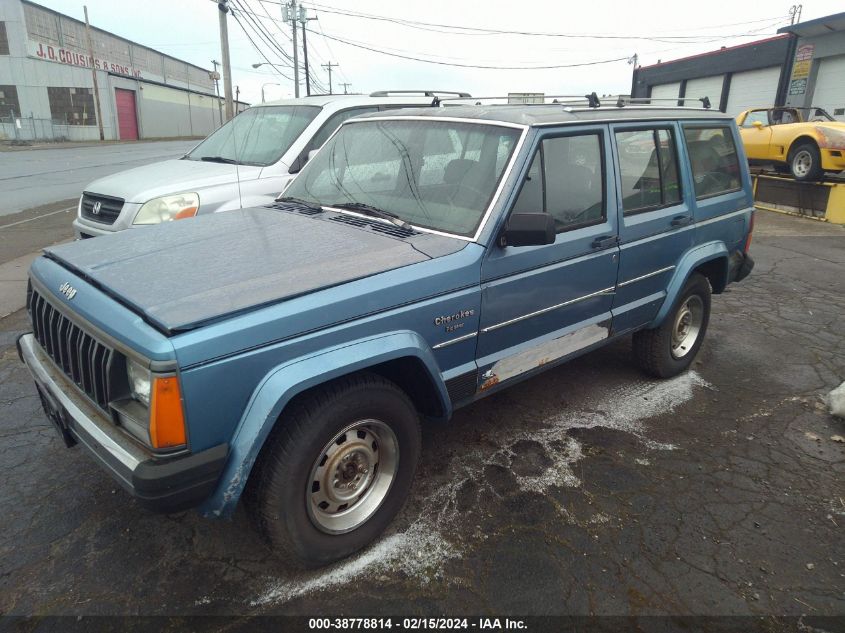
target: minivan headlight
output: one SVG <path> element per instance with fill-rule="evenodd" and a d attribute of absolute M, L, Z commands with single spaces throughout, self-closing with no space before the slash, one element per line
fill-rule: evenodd
<path fill-rule="evenodd" d="M 131 359 L 127 359 L 126 364 L 129 387 L 132 398 L 140 402 L 149 407 L 150 403 L 151 383 L 151 375 L 149 370 L 138 363 Z"/>
<path fill-rule="evenodd" d="M 157 198 L 148 201 L 142 205 L 135 218 L 133 224 L 138 225 L 149 225 L 196 216 L 199 206 L 199 197 L 197 193 L 184 193 L 182 194 L 170 195 Z"/>

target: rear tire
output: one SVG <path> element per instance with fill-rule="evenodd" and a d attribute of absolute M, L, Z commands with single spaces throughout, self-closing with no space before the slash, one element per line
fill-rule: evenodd
<path fill-rule="evenodd" d="M 702 345 L 709 321 L 711 302 L 710 284 L 704 276 L 694 272 L 687 281 L 672 309 L 658 328 L 638 331 L 633 336 L 633 353 L 636 362 L 644 371 L 656 377 L 667 378 L 680 374 L 689 367 Z"/>
<path fill-rule="evenodd" d="M 376 539 L 401 509 L 409 492 L 418 461 L 421 447 L 419 417 L 407 395 L 393 383 L 375 374 L 361 374 L 341 379 L 318 389 L 296 402 L 284 413 L 262 451 L 251 478 L 249 499 L 259 529 L 280 557 L 293 557 L 307 567 L 325 565 L 350 555 Z"/>
<path fill-rule="evenodd" d="M 790 171 L 794 178 L 799 181 L 806 181 L 819 180 L 823 174 L 821 166 L 821 158 L 819 149 L 815 143 L 807 141 L 796 145 L 789 151 L 789 163 Z"/>

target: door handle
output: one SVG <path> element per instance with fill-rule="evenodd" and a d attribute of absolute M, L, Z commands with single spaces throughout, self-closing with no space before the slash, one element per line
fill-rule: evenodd
<path fill-rule="evenodd" d="M 601 249 L 609 247 L 617 244 L 619 240 L 618 236 L 603 236 L 594 239 L 591 245 L 592 249 Z"/>
<path fill-rule="evenodd" d="M 693 222 L 693 218 L 689 216 L 684 215 L 680 215 L 673 218 L 670 223 L 672 227 L 681 227 L 689 225 Z"/>

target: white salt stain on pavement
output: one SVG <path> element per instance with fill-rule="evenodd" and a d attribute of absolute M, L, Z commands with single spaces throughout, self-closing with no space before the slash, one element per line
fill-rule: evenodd
<path fill-rule="evenodd" d="M 548 426 L 532 431 L 524 431 L 509 438 L 509 447 L 521 439 L 540 443 L 551 463 L 541 474 L 530 476 L 516 476 L 521 489 L 542 492 L 553 486 L 578 486 L 580 482 L 571 470 L 570 465 L 582 457 L 580 442 L 565 435 L 569 429 L 601 427 L 630 433 L 638 438 L 646 448 L 656 450 L 673 450 L 675 446 L 654 441 L 644 436 L 644 421 L 660 415 L 670 413 L 693 397 L 695 387 L 713 388 L 695 372 L 691 371 L 669 380 L 658 382 L 645 382 L 626 385 L 608 395 L 594 406 L 583 406 L 576 410 L 566 410 L 545 421 Z"/>
<path fill-rule="evenodd" d="M 444 560 L 458 556 L 454 548 L 431 526 L 416 523 L 403 532 L 395 533 L 383 538 L 362 553 L 318 572 L 303 574 L 303 578 L 275 581 L 256 599 L 250 602 L 250 606 L 259 606 L 282 603 L 313 592 L 347 584 L 365 575 L 370 576 L 387 572 L 402 571 L 419 579 L 425 579 L 425 573 L 441 564 Z"/>
<path fill-rule="evenodd" d="M 456 456 L 449 465 L 446 483 L 426 493 L 417 517 L 407 529 L 389 533 L 363 552 L 327 568 L 271 581 L 262 593 L 249 603 L 253 607 L 280 604 L 305 595 L 339 586 L 364 577 L 373 578 L 393 572 L 402 572 L 423 582 L 440 576 L 440 571 L 445 561 L 461 557 L 460 530 L 471 526 L 460 525 L 464 515 L 458 511 L 457 495 L 467 482 L 490 489 L 483 472 L 486 467 L 496 464 L 512 470 L 513 460 L 520 456 L 513 446 L 524 441 L 541 447 L 544 458 L 535 475 L 514 475 L 521 490 L 543 493 L 553 486 L 575 487 L 581 484 L 570 467 L 582 457 L 581 443 L 567 435 L 568 429 L 602 427 L 627 432 L 639 438 L 646 449 L 671 450 L 675 446 L 655 442 L 644 436 L 644 423 L 647 419 L 672 412 L 692 398 L 696 387 L 712 388 L 702 377 L 692 371 L 667 381 L 630 383 L 602 396 L 599 402 L 587 402 L 545 420 L 539 428 L 505 433 L 494 440 L 494 447 L 479 448 Z M 597 514 L 598 522 L 606 517 Z"/>

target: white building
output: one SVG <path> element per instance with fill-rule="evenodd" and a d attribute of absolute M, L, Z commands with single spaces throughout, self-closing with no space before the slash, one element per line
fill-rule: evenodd
<path fill-rule="evenodd" d="M 71 140 L 99 140 L 98 115 L 102 123 L 105 140 L 184 137 L 204 137 L 220 125 L 222 109 L 209 71 L 92 26 L 91 33 L 93 59 L 89 52 L 85 23 L 26 0 L 1 0 L 0 5 L 0 140 L 66 139 Z M 99 93 L 99 108 L 95 102 L 92 65 L 96 70 Z"/>

